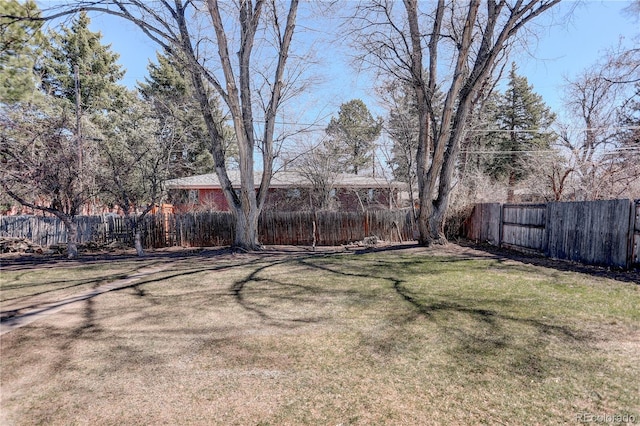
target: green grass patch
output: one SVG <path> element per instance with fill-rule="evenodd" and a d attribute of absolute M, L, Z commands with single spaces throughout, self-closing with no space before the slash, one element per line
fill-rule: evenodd
<path fill-rule="evenodd" d="M 182 260 L 128 288 L 104 294 L 65 311 L 2 336 L 2 424 L 125 424 L 134 423 L 161 424 L 540 424 L 575 423 L 579 414 L 634 416 L 640 422 L 640 313 L 640 289 L 638 285 L 492 258 L 435 255 L 419 251 L 412 253 L 379 252 L 360 255 L 253 255 L 200 257 Z M 110 273 L 117 275 L 130 269 L 126 262 L 119 271 L 116 263 Z"/>

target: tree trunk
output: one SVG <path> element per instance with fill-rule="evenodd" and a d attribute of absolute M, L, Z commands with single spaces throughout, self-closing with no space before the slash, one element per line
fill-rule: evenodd
<path fill-rule="evenodd" d="M 141 257 L 145 256 L 145 253 L 142 245 L 141 238 L 141 232 L 138 226 L 136 229 L 134 235 L 134 245 L 136 250 L 137 256 Z"/>
<path fill-rule="evenodd" d="M 432 202 L 430 199 L 426 199 L 422 197 L 419 197 L 419 208 L 417 217 L 416 221 L 418 226 L 419 235 L 418 240 L 419 244 L 425 246 L 430 246 L 429 233 L 429 218 L 431 214 L 431 210 L 433 209 Z"/>
<path fill-rule="evenodd" d="M 419 244 L 424 246 L 441 245 L 447 244 L 447 240 L 444 231 L 445 222 L 448 202 L 430 200 L 426 206 L 421 203 L 418 216 Z"/>
<path fill-rule="evenodd" d="M 67 230 L 67 255 L 68 259 L 74 259 L 78 257 L 78 250 L 77 246 L 78 238 L 78 229 L 77 225 L 73 219 L 66 217 L 59 217 L 64 223 Z"/>
<path fill-rule="evenodd" d="M 127 220 L 129 223 L 134 239 L 134 247 L 136 251 L 137 256 L 140 257 L 146 256 L 142 245 L 141 236 L 141 230 L 139 224 L 140 218 L 132 217 L 127 214 Z"/>
<path fill-rule="evenodd" d="M 255 206 L 253 209 L 247 209 L 247 211 L 241 208 L 234 209 L 235 222 L 236 226 L 233 248 L 245 251 L 253 251 L 262 249 L 258 237 L 258 225 L 259 211 Z"/>
<path fill-rule="evenodd" d="M 507 197 L 507 202 L 512 204 L 515 200 L 515 193 L 516 175 L 514 170 L 511 170 L 509 174 L 508 182 Z"/>

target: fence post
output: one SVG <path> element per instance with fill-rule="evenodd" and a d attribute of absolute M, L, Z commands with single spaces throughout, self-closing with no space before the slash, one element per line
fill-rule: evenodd
<path fill-rule="evenodd" d="M 502 248 L 503 234 L 504 213 L 504 204 L 500 203 L 500 211 L 499 222 L 498 227 L 499 225 L 498 236 L 498 248 Z"/>
<path fill-rule="evenodd" d="M 369 235 L 369 213 L 370 212 L 366 211 L 364 213 L 364 238 L 368 237 Z"/>
<path fill-rule="evenodd" d="M 633 212 L 631 215 L 633 218 L 633 230 L 631 236 L 631 266 L 636 266 L 640 267 L 640 199 L 635 200 L 631 203 L 633 206 Z"/>
<path fill-rule="evenodd" d="M 544 256 L 549 257 L 549 235 L 551 227 L 550 214 L 550 209 L 551 203 L 547 202 L 545 205 L 545 226 L 542 239 L 542 245 L 541 249 Z"/>
<path fill-rule="evenodd" d="M 625 269 L 630 269 L 633 262 L 634 250 L 635 229 L 636 219 L 636 203 L 630 199 L 629 202 L 629 226 L 627 246 L 627 252 Z"/>

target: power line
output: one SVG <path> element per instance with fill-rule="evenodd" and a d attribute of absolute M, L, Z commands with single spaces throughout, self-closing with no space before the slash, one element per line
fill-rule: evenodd
<path fill-rule="evenodd" d="M 468 129 L 467 132 L 474 133 L 553 133 L 558 134 L 558 131 L 552 129 L 547 131 L 543 130 L 513 129 Z M 610 126 L 608 127 L 602 127 L 582 128 L 578 127 L 561 129 L 564 131 L 574 131 L 578 132 L 595 131 L 610 131 L 633 130 L 640 130 L 640 126 Z M 327 124 L 317 123 L 289 122 L 290 121 L 276 121 L 275 124 L 279 125 L 300 126 L 310 128 L 314 127 L 326 129 Z M 384 125 L 385 130 L 407 130 L 407 127 L 391 127 Z M 253 120 L 257 123 L 264 124 L 265 122 L 261 120 Z"/>
<path fill-rule="evenodd" d="M 461 150 L 460 153 L 473 154 L 551 154 L 558 153 L 558 150 L 485 150 L 481 151 L 471 150 Z M 601 153 L 601 155 L 628 154 L 640 153 L 640 147 L 630 147 L 628 148 L 615 148 Z"/>
<path fill-rule="evenodd" d="M 503 154 L 526 153 L 554 153 L 557 151 L 551 150 L 501 150 L 491 151 L 493 150 L 485 151 L 464 150 L 460 150 L 461 153 L 476 154 Z"/>
<path fill-rule="evenodd" d="M 558 132 L 554 130 L 545 131 L 541 130 L 509 129 L 479 129 L 477 130 L 471 129 L 467 132 L 480 133 L 556 133 L 557 135 Z M 601 131 L 624 130 L 640 130 L 640 126 L 610 126 L 608 127 L 578 128 L 566 128 L 561 130 L 572 131 Z"/>

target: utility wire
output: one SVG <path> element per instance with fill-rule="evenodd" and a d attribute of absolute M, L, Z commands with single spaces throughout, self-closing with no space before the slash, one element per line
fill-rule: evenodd
<path fill-rule="evenodd" d="M 477 155 L 486 154 L 499 155 L 503 154 L 507 155 L 508 154 L 554 154 L 559 152 L 555 150 L 494 150 L 496 151 L 488 150 L 479 151 L 471 150 L 461 150 L 460 153 L 471 154 L 479 154 Z M 601 155 L 630 154 L 634 154 L 636 153 L 640 154 L 640 147 L 638 148 L 630 148 L 612 149 L 601 153 Z"/>
<path fill-rule="evenodd" d="M 543 130 L 511 129 L 470 129 L 466 132 L 475 133 L 554 133 L 559 134 L 556 130 L 551 129 L 547 131 Z M 577 127 L 573 128 L 566 128 L 561 130 L 570 131 L 584 132 L 589 131 L 640 130 L 640 126 L 610 126 L 608 127 L 603 127 L 581 128 Z M 302 126 L 309 128 L 313 127 L 326 129 L 327 124 L 315 123 L 289 122 L 290 121 L 276 121 L 275 124 L 279 125 Z M 407 127 L 391 127 L 384 125 L 385 130 L 407 130 Z M 260 120 L 254 120 L 255 123 L 264 124 L 264 121 Z"/>

